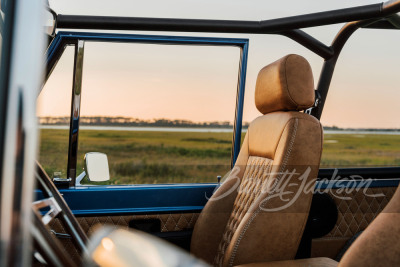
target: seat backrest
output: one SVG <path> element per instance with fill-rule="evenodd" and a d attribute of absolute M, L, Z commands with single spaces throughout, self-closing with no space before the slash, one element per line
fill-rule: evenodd
<path fill-rule="evenodd" d="M 215 266 L 231 266 L 253 262 L 294 259 L 307 219 L 320 161 L 322 146 L 322 127 L 317 119 L 305 113 L 297 112 L 313 106 L 315 95 L 311 67 L 303 57 L 296 55 L 289 55 L 263 68 L 258 75 L 255 92 L 255 102 L 258 109 L 263 115 L 257 118 L 250 124 L 235 165 L 229 176 L 209 200 L 199 217 L 194 229 L 190 251 L 196 256 Z M 290 175 L 294 170 L 295 174 Z"/>
<path fill-rule="evenodd" d="M 390 201 L 384 209 L 355 241 L 345 253 L 338 266 L 363 266 L 367 267 L 372 266 L 400 266 L 400 186 L 398 188 Z"/>

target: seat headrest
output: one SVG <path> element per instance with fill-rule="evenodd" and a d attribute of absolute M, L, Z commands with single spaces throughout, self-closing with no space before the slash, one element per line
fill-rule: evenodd
<path fill-rule="evenodd" d="M 298 55 L 290 54 L 264 67 L 259 73 L 257 79 L 255 93 L 255 101 L 257 109 L 263 114 L 270 113 L 276 111 L 295 111 L 304 110 L 313 106 L 315 101 L 314 83 L 312 71 L 311 67 L 306 59 Z"/>

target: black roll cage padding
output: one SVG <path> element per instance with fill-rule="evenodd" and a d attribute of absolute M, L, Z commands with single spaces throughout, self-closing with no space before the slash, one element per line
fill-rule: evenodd
<path fill-rule="evenodd" d="M 123 17 L 97 16 L 65 15 L 61 14 L 57 15 L 57 29 L 63 29 L 68 28 L 81 29 L 124 30 L 147 31 L 197 32 L 222 33 L 272 34 L 277 34 L 285 36 L 300 44 L 323 58 L 324 62 L 317 88 L 321 98 L 319 105 L 310 114 L 320 119 L 328 92 L 337 60 L 343 47 L 352 34 L 359 28 L 392 29 L 399 29 L 387 17 L 393 16 L 400 11 L 400 0 L 387 1 L 387 2 L 362 6 L 281 18 L 268 20 L 256 21 L 216 20 L 186 19 L 156 18 Z M 347 22 L 339 32 L 329 47 L 300 29 L 305 28 L 334 24 Z"/>
<path fill-rule="evenodd" d="M 277 33 L 290 30 L 304 28 L 354 21 L 369 19 L 379 19 L 397 12 L 399 2 L 396 1 L 391 4 L 385 3 L 381 3 L 356 7 L 335 10 L 288 17 L 268 20 L 256 21 L 216 20 L 190 19 L 154 18 L 126 17 L 96 16 L 62 15 L 58 15 L 58 28 L 91 29 L 114 30 L 164 31 L 194 32 L 235 33 L 264 34 Z"/>
<path fill-rule="evenodd" d="M 319 105 L 312 110 L 311 115 L 319 119 L 321 118 L 322 113 L 327 96 L 330 86 L 334 71 L 339 55 L 347 41 L 355 31 L 362 27 L 367 26 L 374 23 L 376 20 L 370 19 L 372 20 L 367 20 L 352 22 L 347 23 L 339 32 L 334 39 L 330 47 L 333 51 L 333 56 L 328 59 L 325 59 L 320 75 L 317 87 L 317 91 L 319 92 L 321 98 L 320 99 Z"/>

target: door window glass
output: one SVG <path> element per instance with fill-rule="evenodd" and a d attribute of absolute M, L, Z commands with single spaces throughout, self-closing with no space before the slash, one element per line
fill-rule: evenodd
<path fill-rule="evenodd" d="M 66 178 L 67 174 L 68 146 L 69 138 L 69 130 L 71 103 L 71 99 L 73 75 L 74 51 L 74 47 L 67 47 L 39 95 L 37 102 L 37 116 L 39 121 L 40 137 L 39 161 L 45 170 L 51 178 L 55 177 Z"/>
<path fill-rule="evenodd" d="M 102 152 L 108 155 L 111 184 L 136 184 L 206 182 L 216 182 L 218 174 L 222 176 L 230 170 L 233 128 L 235 109 L 240 49 L 232 47 L 166 45 L 85 42 L 79 141 L 77 175 L 83 168 L 83 159 L 86 152 Z"/>

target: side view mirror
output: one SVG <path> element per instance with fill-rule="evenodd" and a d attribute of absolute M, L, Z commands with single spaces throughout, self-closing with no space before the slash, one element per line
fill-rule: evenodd
<path fill-rule="evenodd" d="M 107 155 L 103 153 L 97 152 L 90 152 L 85 154 L 84 160 L 85 170 L 82 174 L 78 176 L 75 184 L 80 185 L 81 180 L 86 176 L 90 182 L 105 182 L 110 180 L 109 168 Z"/>
<path fill-rule="evenodd" d="M 109 181 L 110 179 L 108 161 L 107 155 L 103 153 L 97 152 L 90 152 L 85 154 L 85 168 L 88 179 L 93 182 L 100 182 Z"/>

